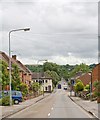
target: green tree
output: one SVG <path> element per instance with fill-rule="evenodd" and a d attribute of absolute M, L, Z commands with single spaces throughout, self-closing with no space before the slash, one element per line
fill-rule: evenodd
<path fill-rule="evenodd" d="M 75 84 L 75 90 L 77 94 L 79 91 L 83 91 L 84 90 L 84 86 L 82 82 L 81 83 L 80 81 Z"/>
<path fill-rule="evenodd" d="M 9 86 L 9 73 L 7 69 L 8 66 L 6 62 L 2 60 L 0 60 L 0 83 L 2 87 L 2 89 L 3 91 L 8 84 Z"/>
<path fill-rule="evenodd" d="M 28 87 L 25 83 L 21 83 L 19 87 L 20 91 L 22 92 L 23 96 L 26 96 L 28 93 Z"/>
<path fill-rule="evenodd" d="M 95 91 L 94 94 L 98 97 L 100 97 L 100 81 L 94 81 L 93 86 L 95 87 Z"/>
<path fill-rule="evenodd" d="M 53 84 L 56 88 L 57 83 L 60 81 L 60 78 L 58 74 L 54 71 L 48 71 L 50 70 L 46 71 L 46 74 L 50 75 L 51 79 L 52 77 Z"/>
<path fill-rule="evenodd" d="M 46 70 L 58 72 L 58 67 L 60 66 L 55 63 L 49 62 L 45 62 L 43 66 L 44 66 L 43 69 L 44 67 L 44 71 L 48 71 Z"/>
<path fill-rule="evenodd" d="M 47 70 L 56 72 L 60 79 L 63 78 L 66 80 L 69 78 L 68 69 L 69 68 L 64 65 L 58 65 L 55 63 L 50 62 L 46 62 L 45 64 L 44 62 L 44 71 L 49 71 Z M 55 82 L 54 80 L 55 84 L 57 83 Z"/>
<path fill-rule="evenodd" d="M 38 82 L 34 82 L 32 85 L 32 89 L 35 93 L 36 92 L 40 89 L 40 86 Z"/>
<path fill-rule="evenodd" d="M 38 82 L 34 82 L 32 85 L 32 91 L 34 92 L 34 96 L 36 96 L 40 90 L 40 86 L 41 86 Z"/>
<path fill-rule="evenodd" d="M 12 73 L 12 90 L 20 90 L 20 83 L 21 85 L 20 76 L 19 69 L 17 65 L 13 64 L 12 65 L 12 70 L 13 68 Z"/>
<path fill-rule="evenodd" d="M 79 72 L 82 71 L 80 72 L 85 73 L 86 73 L 90 71 L 89 66 L 83 63 L 79 65 L 75 65 L 74 69 L 70 72 L 70 78 L 76 75 L 78 71 Z"/>
<path fill-rule="evenodd" d="M 90 85 L 87 84 L 84 88 L 84 92 L 86 89 L 86 91 L 90 91 Z"/>
<path fill-rule="evenodd" d="M 84 73 L 86 73 L 90 71 L 89 66 L 83 63 L 81 64 L 80 65 L 80 70 Z"/>
<path fill-rule="evenodd" d="M 42 72 L 43 70 L 43 65 L 26 65 L 26 67 L 27 67 L 33 72 Z"/>
<path fill-rule="evenodd" d="M 60 67 L 59 72 L 60 78 L 62 78 L 63 77 L 66 81 L 69 77 L 68 70 L 63 66 L 64 67 Z"/>

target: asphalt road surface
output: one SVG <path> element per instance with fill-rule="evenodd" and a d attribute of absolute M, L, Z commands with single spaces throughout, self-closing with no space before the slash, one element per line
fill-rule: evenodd
<path fill-rule="evenodd" d="M 58 89 L 55 93 L 53 93 L 49 96 L 33 105 L 13 115 L 9 116 L 9 118 L 93 118 L 93 116 L 92 116 L 81 108 L 71 100 L 68 96 L 68 92 L 62 89 Z"/>

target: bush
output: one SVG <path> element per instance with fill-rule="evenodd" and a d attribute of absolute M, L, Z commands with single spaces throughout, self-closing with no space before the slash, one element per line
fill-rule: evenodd
<path fill-rule="evenodd" d="M 4 106 L 9 106 L 10 104 L 10 96 L 6 96 L 1 99 L 1 103 L 0 104 Z M 12 101 L 12 104 L 14 104 L 14 101 Z"/>
<path fill-rule="evenodd" d="M 100 92 L 96 91 L 94 93 L 95 96 L 100 97 Z"/>
<path fill-rule="evenodd" d="M 22 93 L 23 97 L 27 95 L 28 93 L 28 87 L 25 83 L 21 83 L 20 86 L 20 90 Z"/>
<path fill-rule="evenodd" d="M 35 82 L 32 84 L 32 89 L 35 93 L 36 92 L 40 89 L 40 87 L 39 83 Z"/>
<path fill-rule="evenodd" d="M 10 97 L 8 96 L 4 97 L 2 99 L 2 105 L 6 106 L 10 105 Z"/>
<path fill-rule="evenodd" d="M 88 92 L 88 90 L 84 88 L 85 89 L 83 90 Z"/>
<path fill-rule="evenodd" d="M 84 88 L 85 90 L 89 91 L 90 89 L 90 85 L 87 84 Z"/>
<path fill-rule="evenodd" d="M 81 82 L 82 82 L 79 78 L 78 80 L 77 78 L 76 83 Z"/>
<path fill-rule="evenodd" d="M 95 81 L 93 84 L 95 88 L 94 96 L 95 94 L 95 96 L 100 97 L 100 81 Z"/>
<path fill-rule="evenodd" d="M 81 96 L 84 100 L 88 100 L 90 98 L 88 94 L 90 93 L 86 90 L 87 91 L 82 91 L 82 95 L 81 93 L 82 96 Z"/>
<path fill-rule="evenodd" d="M 90 98 L 90 93 L 89 93 L 85 96 L 88 97 Z"/>
<path fill-rule="evenodd" d="M 96 89 L 100 89 L 100 81 L 94 81 L 93 85 Z"/>
<path fill-rule="evenodd" d="M 83 91 L 84 90 L 84 86 L 82 82 L 78 82 L 77 84 L 76 82 L 75 89 L 76 92 Z"/>

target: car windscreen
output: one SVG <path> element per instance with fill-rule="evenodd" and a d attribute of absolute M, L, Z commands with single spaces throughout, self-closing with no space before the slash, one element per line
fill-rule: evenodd
<path fill-rule="evenodd" d="M 21 92 L 19 91 L 12 91 L 12 95 L 18 95 L 16 96 L 21 95 Z"/>

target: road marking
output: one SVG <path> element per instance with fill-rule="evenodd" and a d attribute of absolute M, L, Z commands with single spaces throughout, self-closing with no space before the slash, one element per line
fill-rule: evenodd
<path fill-rule="evenodd" d="M 47 115 L 50 116 L 50 113 Z"/>

